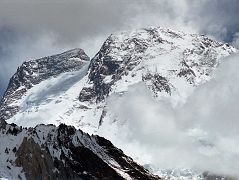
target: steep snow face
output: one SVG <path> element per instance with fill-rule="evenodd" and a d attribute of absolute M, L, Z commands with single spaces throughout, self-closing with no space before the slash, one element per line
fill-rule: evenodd
<path fill-rule="evenodd" d="M 0 128 L 0 139 L 1 143 L 0 150 L 0 178 L 6 178 L 10 180 L 19 179 L 36 179 L 36 177 L 40 177 L 43 179 L 111 179 L 145 179 L 152 180 L 161 179 L 157 176 L 154 176 L 142 167 L 137 164 L 129 157 L 123 154 L 121 150 L 116 148 L 110 141 L 98 136 L 91 136 L 71 126 L 67 126 L 62 124 L 58 127 L 51 125 L 38 125 L 37 127 L 28 129 L 19 127 L 15 125 L 8 125 Z"/>
<path fill-rule="evenodd" d="M 52 77 L 36 85 L 27 91 L 25 95 L 19 100 L 13 103 L 18 106 L 19 110 L 17 114 L 8 120 L 8 122 L 13 122 L 17 124 L 25 126 L 32 127 L 40 123 L 50 124 L 54 124 L 58 125 L 62 123 L 70 124 L 77 123 L 78 116 L 76 120 L 68 116 L 72 114 L 73 112 L 79 108 L 76 102 L 74 101 L 78 101 L 78 88 L 82 86 L 85 79 L 84 77 L 86 74 L 89 63 L 85 62 L 81 69 L 77 71 L 73 72 L 62 73 L 56 77 Z"/>
<path fill-rule="evenodd" d="M 97 55 L 92 59 L 89 70 L 89 80 L 80 93 L 79 99 L 84 105 L 88 107 L 87 111 L 98 117 L 99 129 L 95 132 L 109 138 L 133 157 L 138 159 L 141 163 L 148 163 L 147 151 L 141 151 L 145 153 L 143 155 L 140 151 L 141 146 L 137 146 L 137 140 L 143 136 L 133 139 L 127 139 L 124 141 L 124 134 L 129 134 L 133 129 L 137 131 L 137 128 L 133 128 L 135 122 L 132 122 L 132 129 L 128 129 L 123 127 L 124 122 L 114 123 L 119 121 L 118 115 L 123 113 L 124 120 L 132 121 L 130 116 L 128 111 L 121 111 L 114 115 L 116 111 L 124 108 L 117 108 L 113 113 L 111 107 L 107 102 L 107 96 L 121 97 L 128 93 L 130 86 L 134 86 L 138 83 L 145 84 L 151 92 L 152 96 L 158 101 L 163 100 L 175 107 L 183 104 L 198 85 L 202 84 L 208 81 L 213 77 L 214 73 L 222 58 L 238 51 L 229 45 L 214 41 L 204 36 L 183 33 L 161 28 L 151 28 L 130 32 L 126 32 L 110 36 L 106 41 Z M 182 179 L 184 180 L 204 178 L 201 171 L 199 172 L 189 169 L 169 170 L 171 169 L 161 170 L 165 167 L 160 167 L 155 173 L 161 175 L 167 179 Z M 143 106 L 140 97 L 134 97 L 139 99 L 137 104 L 132 104 L 129 99 L 125 99 L 124 103 L 119 103 L 116 98 L 110 100 L 111 104 L 116 103 L 127 108 L 131 105 L 135 105 L 135 109 L 140 108 L 137 106 Z M 139 116 L 146 117 L 142 123 L 144 127 L 158 125 L 159 123 L 151 121 L 147 121 L 148 118 L 158 119 L 149 115 L 144 116 L 144 108 L 141 114 L 138 110 Z M 167 131 L 168 126 L 166 121 L 161 128 L 159 127 L 157 132 L 160 134 L 160 130 Z M 152 142 L 154 132 L 151 132 L 152 133 L 144 138 Z M 81 122 L 85 124 L 89 122 L 86 118 L 82 118 Z M 147 107 L 148 103 L 145 103 L 145 109 L 154 107 Z M 168 141 L 167 136 L 163 140 Z M 170 158 L 166 155 L 165 159 Z M 93 123 L 98 121 L 90 121 Z M 149 125 L 146 123 L 154 123 Z M 164 155 L 163 153 L 158 155 Z"/>

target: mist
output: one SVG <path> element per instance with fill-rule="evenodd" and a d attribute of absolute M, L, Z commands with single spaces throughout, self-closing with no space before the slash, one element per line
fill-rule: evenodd
<path fill-rule="evenodd" d="M 112 141 L 121 148 L 128 154 L 135 158 L 141 163 L 146 164 L 150 162 L 156 167 L 166 169 L 177 169 L 184 168 L 195 169 L 200 172 L 209 171 L 221 175 L 225 175 L 239 177 L 238 166 L 239 168 L 239 143 L 238 141 L 239 135 L 238 131 L 239 127 L 238 119 L 239 95 L 239 54 L 235 54 L 223 59 L 213 79 L 206 83 L 201 85 L 189 96 L 184 104 L 175 107 L 170 103 L 169 99 L 162 99 L 159 102 L 152 98 L 151 93 L 143 83 L 136 84 L 128 89 L 130 90 L 122 96 L 115 94 L 111 95 L 108 100 L 109 110 L 114 116 L 114 120 L 118 120 L 117 125 L 119 129 Z"/>

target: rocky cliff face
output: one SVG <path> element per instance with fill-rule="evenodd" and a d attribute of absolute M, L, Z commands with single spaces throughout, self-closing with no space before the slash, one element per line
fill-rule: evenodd
<path fill-rule="evenodd" d="M 34 128 L 25 128 L 19 127 L 13 124 L 6 124 L 6 126 L 0 128 L 0 139 L 1 143 L 0 152 L 0 178 L 15 179 L 43 179 L 47 180 L 58 179 L 121 179 L 144 179 L 155 180 L 160 178 L 151 174 L 141 166 L 134 162 L 131 158 L 127 156 L 119 149 L 114 146 L 111 142 L 100 136 L 92 136 L 74 128 L 74 127 L 62 124 L 58 127 L 51 125 L 39 125 Z"/>

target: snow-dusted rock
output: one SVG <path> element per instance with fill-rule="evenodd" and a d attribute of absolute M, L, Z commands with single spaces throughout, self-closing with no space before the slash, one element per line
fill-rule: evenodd
<path fill-rule="evenodd" d="M 62 124 L 58 127 L 51 125 L 39 125 L 34 128 L 25 128 L 19 127 L 13 124 L 7 124 L 4 128 L 0 128 L 0 140 L 1 144 L 0 149 L 0 178 L 6 178 L 10 180 L 21 179 L 71 179 L 142 179 L 155 180 L 160 178 L 151 174 L 141 166 L 136 163 L 129 157 L 125 155 L 121 150 L 116 148 L 111 142 L 100 136 L 91 136 L 80 130 L 77 130 L 73 127 Z"/>

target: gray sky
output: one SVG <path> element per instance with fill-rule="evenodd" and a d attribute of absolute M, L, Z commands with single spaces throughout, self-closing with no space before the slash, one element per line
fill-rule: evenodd
<path fill-rule="evenodd" d="M 17 68 L 23 61 L 57 53 L 72 48 L 79 47 L 84 49 L 88 55 L 92 57 L 96 53 L 107 36 L 113 32 L 150 26 L 161 26 L 173 28 L 173 29 L 206 34 L 218 40 L 232 43 L 238 45 L 239 29 L 239 1 L 235 0 L 77 0 L 50 0 L 46 1 L 28 0 L 0 0 L 0 96 L 4 91 L 10 78 Z"/>

